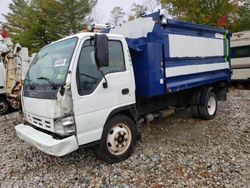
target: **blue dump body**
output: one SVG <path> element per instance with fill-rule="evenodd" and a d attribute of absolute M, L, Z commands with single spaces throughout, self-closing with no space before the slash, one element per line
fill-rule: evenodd
<path fill-rule="evenodd" d="M 114 29 L 109 33 L 115 33 L 125 35 L 130 51 L 134 70 L 136 86 L 136 93 L 137 97 L 148 97 L 157 96 L 192 88 L 210 84 L 221 81 L 226 82 L 230 82 L 231 76 L 229 51 L 230 45 L 230 33 L 225 30 L 202 25 L 193 24 L 169 19 L 165 19 L 165 23 L 161 18 L 160 11 L 146 16 Z"/>

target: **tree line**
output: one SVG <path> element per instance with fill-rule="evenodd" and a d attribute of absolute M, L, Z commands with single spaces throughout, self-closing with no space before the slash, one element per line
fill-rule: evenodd
<path fill-rule="evenodd" d="M 86 25 L 88 23 L 89 15 L 92 9 L 96 4 L 96 0 L 12 0 L 9 6 L 10 12 L 6 15 L 4 15 L 7 21 L 6 26 L 12 38 L 15 42 L 19 42 L 23 46 L 25 46 L 29 48 L 31 52 L 36 52 L 42 47 L 48 44 L 65 36 L 76 33 L 82 30 Z"/>
<path fill-rule="evenodd" d="M 9 6 L 10 12 L 5 15 L 6 20 L 5 24 L 12 38 L 15 42 L 19 42 L 23 46 L 27 46 L 31 52 L 35 52 L 42 47 L 65 36 L 79 32 L 84 29 L 90 24 L 95 21 L 100 21 L 102 16 L 96 14 L 93 10 L 98 0 L 12 0 Z M 141 4 L 133 3 L 129 12 L 125 12 L 122 7 L 114 7 L 110 13 L 110 23 L 115 26 L 134 19 L 140 17 L 142 13 L 149 13 L 155 11 L 156 8 L 160 6 L 165 9 L 174 19 L 213 26 L 228 29 L 234 32 L 236 31 L 249 30 L 250 28 L 250 5 L 248 0 L 144 0 Z"/>
<path fill-rule="evenodd" d="M 128 15 L 128 21 L 132 20 L 138 17 L 140 17 L 141 13 L 148 12 L 153 12 L 157 6 L 157 5 L 161 4 L 162 8 L 166 9 L 168 11 L 169 15 L 178 20 L 213 26 L 231 30 L 233 32 L 241 31 L 250 29 L 250 0 L 164 0 L 158 1 L 150 0 L 146 0 L 141 4 L 132 4 L 130 12 Z M 112 19 L 114 25 L 120 24 L 126 21 L 124 19 L 125 13 L 121 7 L 114 7 L 111 13 Z"/>
<path fill-rule="evenodd" d="M 164 0 L 160 1 L 165 5 L 165 7 L 174 18 L 185 21 L 192 22 L 200 24 L 204 24 L 231 30 L 233 32 L 246 30 L 250 30 L 250 5 L 249 0 Z"/>

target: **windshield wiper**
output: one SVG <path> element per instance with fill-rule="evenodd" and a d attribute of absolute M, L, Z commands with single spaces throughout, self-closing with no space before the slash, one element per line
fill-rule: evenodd
<path fill-rule="evenodd" d="M 42 77 L 38 77 L 37 79 L 42 80 L 46 80 L 52 87 L 52 89 L 56 89 L 56 85 L 53 81 L 46 77 L 40 76 Z"/>
<path fill-rule="evenodd" d="M 35 89 L 35 87 L 33 81 L 27 78 L 26 77 L 24 81 L 27 81 L 29 86 L 31 90 Z M 31 84 L 32 84 L 32 85 L 31 86 Z"/>

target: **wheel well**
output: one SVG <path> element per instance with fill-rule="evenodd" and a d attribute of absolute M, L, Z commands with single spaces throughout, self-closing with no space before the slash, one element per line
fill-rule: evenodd
<path fill-rule="evenodd" d="M 138 114 L 136 108 L 136 106 L 134 105 L 130 105 L 128 106 L 122 107 L 114 110 L 110 113 L 105 123 L 105 126 L 107 122 L 113 117 L 117 115 L 124 115 L 131 119 L 134 123 L 136 127 L 136 129 L 137 139 L 140 140 L 141 138 L 141 132 L 139 127 Z"/>
<path fill-rule="evenodd" d="M 227 93 L 229 92 L 229 84 L 225 83 L 220 83 L 222 84 L 217 85 L 214 87 L 214 91 L 216 94 L 219 101 L 226 101 L 227 97 Z"/>
<path fill-rule="evenodd" d="M 193 104 L 202 104 L 207 93 L 207 92 L 212 91 L 214 91 L 214 87 L 210 86 L 211 87 L 205 87 L 197 89 L 194 90 L 191 94 L 190 100 L 191 99 L 190 103 Z"/>
<path fill-rule="evenodd" d="M 130 106 L 121 107 L 114 110 L 110 113 L 106 121 L 106 122 L 110 119 L 116 115 L 120 114 L 128 116 L 128 117 L 136 123 L 137 119 L 138 119 L 137 116 L 136 109 L 135 105 L 128 105 Z"/>
<path fill-rule="evenodd" d="M 209 85 L 197 88 L 198 89 L 193 90 L 190 97 L 191 100 L 190 101 L 191 104 L 198 104 L 202 103 L 203 100 L 205 96 L 208 91 L 212 91 L 215 92 L 218 101 L 225 101 L 227 98 L 227 94 L 229 90 L 229 84 L 225 82 L 220 82 L 218 83 Z"/>
<path fill-rule="evenodd" d="M 129 118 L 135 122 L 135 119 L 132 115 L 130 110 L 126 110 L 119 112 L 113 115 L 112 117 L 115 115 L 120 114 L 128 116 Z"/>

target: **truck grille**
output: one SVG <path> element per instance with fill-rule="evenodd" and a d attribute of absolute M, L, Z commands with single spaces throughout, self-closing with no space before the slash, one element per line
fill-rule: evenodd
<path fill-rule="evenodd" d="M 46 118 L 33 115 L 34 114 L 26 113 L 27 121 L 33 125 L 40 128 L 53 132 L 54 132 L 53 120 L 51 119 Z"/>

